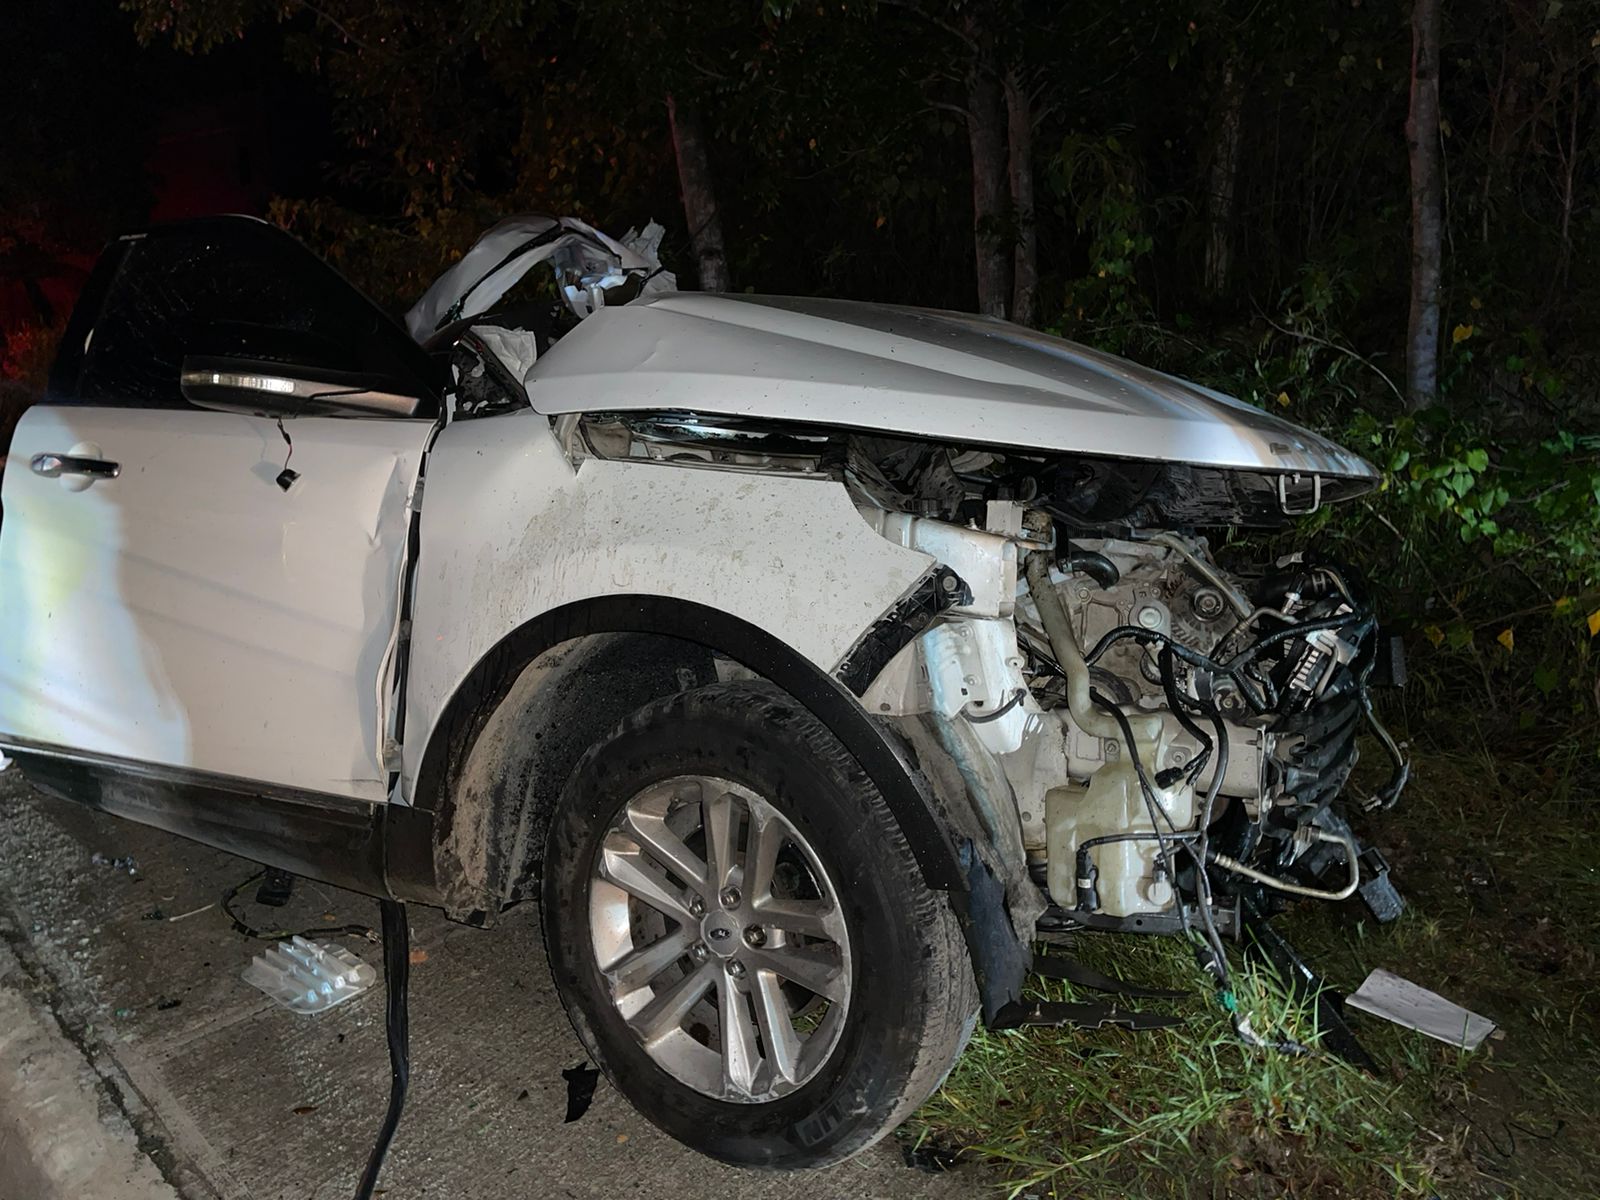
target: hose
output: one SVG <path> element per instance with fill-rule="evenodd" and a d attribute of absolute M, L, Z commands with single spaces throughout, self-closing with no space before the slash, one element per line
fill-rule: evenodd
<path fill-rule="evenodd" d="M 1044 552 L 1034 551 L 1026 560 L 1025 577 L 1047 639 L 1067 682 L 1066 699 L 1068 709 L 1076 725 L 1092 737 L 1115 738 L 1123 734 L 1122 725 L 1094 707 L 1090 694 L 1091 686 L 1088 666 L 1071 624 L 1070 617 L 1050 575 L 1048 557 Z M 1161 725 L 1160 718 L 1142 715 L 1137 718 L 1138 730 L 1147 740 L 1158 736 Z"/>
<path fill-rule="evenodd" d="M 1069 548 L 1068 552 L 1061 560 L 1060 566 L 1069 573 L 1076 572 L 1090 576 L 1104 589 L 1114 588 L 1121 578 L 1121 573 L 1109 557 L 1099 552 L 1084 550 L 1073 550 Z"/>
<path fill-rule="evenodd" d="M 1350 879 L 1344 888 L 1337 890 L 1319 889 L 1282 880 L 1245 865 L 1226 855 L 1214 852 L 1210 854 L 1210 861 L 1234 873 L 1282 892 L 1308 898 L 1336 901 L 1343 900 L 1354 894 L 1360 886 L 1359 854 L 1352 837 L 1318 829 L 1317 837 L 1320 842 L 1342 845 L 1346 852 Z"/>
<path fill-rule="evenodd" d="M 984 724 L 999 720 L 1024 700 L 1027 695 L 1027 689 L 1018 687 L 1006 702 L 999 707 L 987 713 L 977 714 L 971 711 L 970 705 L 962 710 L 962 714 L 972 724 Z"/>
<path fill-rule="evenodd" d="M 1246 598 L 1210 564 L 1199 558 L 1179 538 L 1169 533 L 1159 533 L 1147 538 L 1148 542 L 1173 550 L 1188 562 L 1190 566 L 1225 597 L 1242 619 L 1248 622 L 1256 611 Z"/>

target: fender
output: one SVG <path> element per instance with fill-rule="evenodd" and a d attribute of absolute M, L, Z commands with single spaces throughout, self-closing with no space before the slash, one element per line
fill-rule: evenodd
<path fill-rule="evenodd" d="M 447 703 L 424 752 L 411 794 L 416 807 L 433 810 L 436 839 L 449 829 L 454 813 L 453 777 L 478 734 L 525 667 L 544 652 L 574 638 L 603 633 L 646 633 L 678 638 L 726 656 L 783 688 L 821 720 L 851 753 L 883 795 L 905 835 L 929 887 L 948 892 L 967 889 L 959 848 L 916 782 L 916 773 L 897 737 L 870 716 L 851 692 L 778 638 L 748 622 L 700 603 L 653 595 L 623 594 L 591 598 L 551 609 L 508 633 L 475 665 Z"/>

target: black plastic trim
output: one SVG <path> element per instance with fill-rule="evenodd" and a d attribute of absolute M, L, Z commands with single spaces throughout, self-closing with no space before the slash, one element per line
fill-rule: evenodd
<path fill-rule="evenodd" d="M 955 605 L 971 603 L 973 596 L 969 585 L 952 569 L 941 565 L 930 569 L 916 585 L 864 633 L 843 657 L 833 673 L 857 697 L 864 694 L 872 682 L 895 655 L 928 627 L 938 614 Z"/>
<path fill-rule="evenodd" d="M 432 814 L 406 807 L 109 756 L 88 754 L 57 746 L 4 737 L 0 742 L 31 783 L 54 795 L 295 874 L 374 896 L 437 903 L 431 856 Z"/>

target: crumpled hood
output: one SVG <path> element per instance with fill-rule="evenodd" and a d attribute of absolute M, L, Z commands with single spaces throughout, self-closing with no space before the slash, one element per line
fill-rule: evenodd
<path fill-rule="evenodd" d="M 1371 464 L 1325 438 L 1222 394 L 1093 349 L 994 319 L 934 310 L 829 300 L 668 292 L 596 312 L 552 348 L 526 379 L 532 405 L 543 414 L 672 410 L 868 430 L 892 435 L 1278 473 L 1302 472 L 1353 480 L 1377 480 Z"/>
<path fill-rule="evenodd" d="M 631 231 L 619 242 L 577 218 L 530 213 L 504 219 L 483 233 L 458 261 L 436 279 L 405 315 L 406 328 L 417 342 L 426 344 L 450 324 L 485 313 L 538 262 L 551 262 L 564 299 L 581 319 L 604 305 L 604 291 L 623 282 L 630 275 L 662 275 L 656 254 L 662 229 L 653 223 L 642 232 Z"/>

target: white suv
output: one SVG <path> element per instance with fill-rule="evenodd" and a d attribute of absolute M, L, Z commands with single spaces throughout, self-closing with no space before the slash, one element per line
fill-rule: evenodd
<path fill-rule="evenodd" d="M 485 924 L 523 898 L 541 898 L 550 963 L 576 1030 L 596 1062 L 646 1116 L 686 1143 L 732 1163 L 804 1167 L 840 1160 L 878 1139 L 939 1084 L 981 1013 L 996 1026 L 1063 1018 L 1021 997 L 1035 936 L 1076 928 L 1190 933 L 1212 949 L 1276 891 L 1342 896 L 1361 886 L 1360 849 L 1334 808 L 1384 655 L 1370 612 L 1335 566 L 1295 556 L 1250 572 L 1223 570 L 1197 530 L 1272 525 L 1373 486 L 1372 467 L 1324 439 L 1233 400 L 1089 349 L 993 320 L 910 308 L 671 291 L 645 245 L 616 243 L 577 221 L 528 216 L 498 225 L 397 324 L 282 230 L 242 217 L 176 224 L 117 240 L 100 263 L 68 329 L 47 396 L 18 425 L 4 482 L 0 561 L 0 744 L 42 788 L 293 872 Z M 538 260 L 554 267 L 556 287 L 514 304 L 513 285 Z"/>

